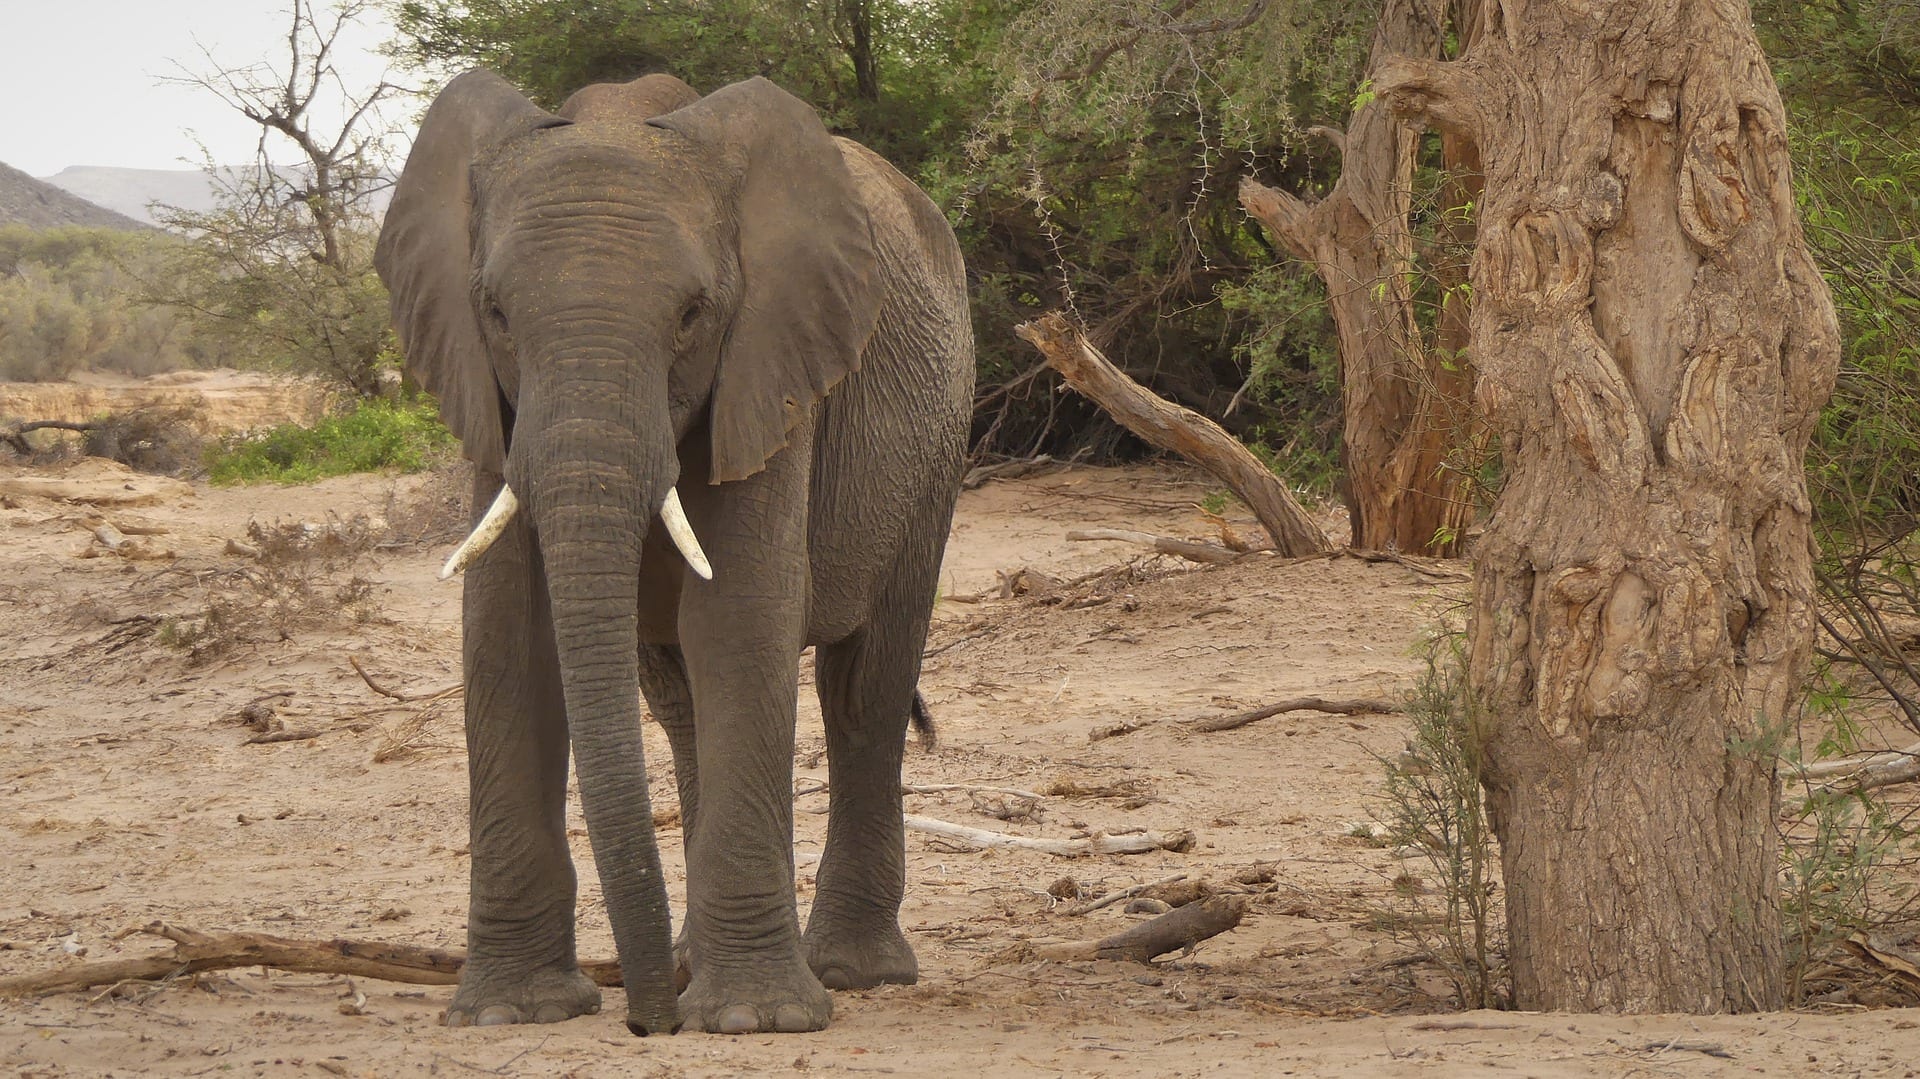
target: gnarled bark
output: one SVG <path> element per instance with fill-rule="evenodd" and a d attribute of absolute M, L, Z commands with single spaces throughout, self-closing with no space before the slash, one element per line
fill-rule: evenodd
<path fill-rule="evenodd" d="M 1249 179 L 1241 183 L 1240 202 L 1291 255 L 1311 264 L 1324 283 L 1338 339 L 1343 402 L 1343 461 L 1347 474 L 1354 546 L 1367 549 L 1392 547 L 1416 554 L 1452 554 L 1473 514 L 1462 477 L 1442 466 L 1468 411 L 1470 375 L 1460 359 L 1430 350 L 1415 319 L 1412 239 L 1409 222 L 1417 136 L 1379 101 L 1359 106 L 1345 135 L 1322 130 L 1342 149 L 1341 175 L 1329 195 L 1313 204 Z M 1441 38 L 1439 22 L 1413 0 L 1387 0 L 1373 42 L 1373 65 L 1394 54 L 1437 57 Z"/>
<path fill-rule="evenodd" d="M 1535 0 L 1527 5 L 1486 0 L 1482 36 L 1460 62 L 1404 58 L 1381 65 L 1375 87 L 1399 111 L 1475 141 L 1486 178 L 1472 273 L 1476 394 L 1501 442 L 1508 477 L 1476 556 L 1470 664 L 1479 705 L 1491 809 L 1504 854 L 1516 1004 L 1537 1009 L 1711 1012 L 1779 1007 L 1783 999 L 1782 944 L 1777 900 L 1774 755 L 1809 655 L 1814 615 L 1809 514 L 1801 457 L 1838 363 L 1838 334 L 1827 290 L 1805 246 L 1790 193 L 1784 114 L 1742 0 Z"/>

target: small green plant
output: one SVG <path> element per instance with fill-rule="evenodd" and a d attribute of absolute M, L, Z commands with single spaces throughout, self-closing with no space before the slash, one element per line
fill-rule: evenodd
<path fill-rule="evenodd" d="M 1229 504 L 1230 499 L 1226 492 L 1220 491 L 1212 491 L 1202 497 L 1198 504 L 1205 513 L 1216 516 L 1223 514 Z"/>
<path fill-rule="evenodd" d="M 311 426 L 290 424 L 227 439 L 208 455 L 209 480 L 218 485 L 267 482 L 294 484 L 349 473 L 385 470 L 415 472 L 429 467 L 452 447 L 454 440 L 430 400 L 423 398 L 415 402 L 361 401 L 350 410 L 326 417 Z"/>
<path fill-rule="evenodd" d="M 1499 966 L 1497 852 L 1481 786 L 1482 757 L 1473 696 L 1467 680 L 1464 635 L 1456 631 L 1437 634 L 1427 645 L 1424 670 L 1407 704 L 1413 730 L 1404 753 L 1383 763 L 1387 766 L 1385 820 L 1393 844 L 1414 850 L 1427 861 L 1432 887 L 1405 870 L 1394 881 L 1394 895 L 1424 916 L 1427 904 L 1443 904 L 1438 917 L 1412 917 L 1401 923 L 1419 933 L 1421 945 L 1446 973 L 1463 1008 L 1502 1008 L 1509 998 Z"/>
<path fill-rule="evenodd" d="M 1907 810 L 1875 794 L 1865 768 L 1853 772 L 1852 763 L 1873 761 L 1873 756 L 1859 756 L 1863 742 L 1862 701 L 1829 662 L 1817 668 L 1803 708 L 1803 731 L 1813 742 L 1813 767 L 1802 768 L 1799 750 L 1790 748 L 1782 762 L 1782 772 L 1802 777 L 1803 787 L 1789 792 L 1788 811 L 1783 817 L 1781 895 L 1790 999 L 1797 1005 L 1818 998 L 1850 1001 L 1866 980 L 1849 976 L 1846 947 L 1850 940 L 1871 942 L 1873 936 L 1904 936 L 1914 928 L 1916 895 L 1910 884 L 1920 852 Z M 1834 772 L 1834 761 L 1848 764 Z"/>

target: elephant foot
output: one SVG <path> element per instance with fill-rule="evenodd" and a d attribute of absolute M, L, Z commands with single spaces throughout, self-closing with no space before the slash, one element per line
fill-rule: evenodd
<path fill-rule="evenodd" d="M 683 1030 L 730 1034 L 770 1032 L 795 1033 L 825 1029 L 832 1014 L 832 997 L 797 957 L 792 962 L 773 969 L 751 967 L 719 971 L 704 963 L 680 999 Z"/>
<path fill-rule="evenodd" d="M 470 963 L 443 1020 L 448 1026 L 455 1027 L 555 1022 L 600 1011 L 601 996 L 597 987 L 575 967 L 559 970 L 501 972 L 491 975 Z"/>
<path fill-rule="evenodd" d="M 816 922 L 809 929 L 806 938 L 808 966 L 829 990 L 865 989 L 884 984 L 915 984 L 918 974 L 916 955 L 895 923 L 876 930 L 844 930 L 821 925 Z"/>

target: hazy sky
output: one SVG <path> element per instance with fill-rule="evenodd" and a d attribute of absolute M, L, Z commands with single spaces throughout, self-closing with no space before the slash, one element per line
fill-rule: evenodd
<path fill-rule="evenodd" d="M 35 176 L 47 176 L 71 164 L 151 168 L 197 167 L 201 159 L 192 137 L 196 134 L 222 164 L 250 162 L 260 130 L 201 88 L 161 83 L 162 76 L 181 74 L 177 63 L 198 74 L 212 67 L 201 48 L 229 69 L 267 61 L 284 73 L 289 15 L 283 0 L 0 0 L 0 161 Z M 392 35 L 383 13 L 375 12 L 342 34 L 336 65 L 350 88 L 358 90 L 377 84 L 387 63 L 373 51 Z M 405 120 L 418 106 L 402 101 L 395 110 Z M 322 23 L 331 22 L 323 5 Z"/>

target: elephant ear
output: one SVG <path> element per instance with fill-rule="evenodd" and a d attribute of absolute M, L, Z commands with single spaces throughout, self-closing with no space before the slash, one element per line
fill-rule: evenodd
<path fill-rule="evenodd" d="M 376 248 L 374 264 L 390 292 L 391 317 L 405 353 L 407 372 L 438 399 L 443 420 L 461 441 L 465 457 L 496 473 L 504 468 L 506 437 L 503 397 L 473 306 L 470 220 L 474 203 L 469 170 L 478 155 L 504 140 L 534 129 L 566 123 L 535 106 L 500 76 L 476 68 L 453 79 L 428 109 L 396 186 Z"/>
<path fill-rule="evenodd" d="M 712 483 L 741 479 L 760 471 L 819 399 L 856 368 L 878 315 L 877 261 L 867 213 L 835 141 L 811 107 L 760 77 L 724 88 L 649 123 L 683 134 L 737 174 L 738 243 L 742 283 L 737 312 L 721 353 L 711 396 Z"/>

